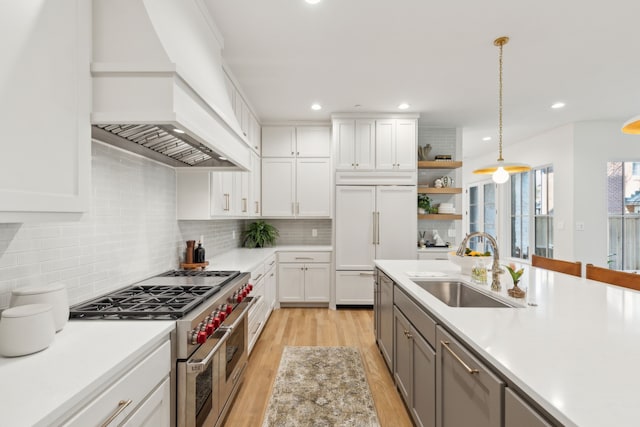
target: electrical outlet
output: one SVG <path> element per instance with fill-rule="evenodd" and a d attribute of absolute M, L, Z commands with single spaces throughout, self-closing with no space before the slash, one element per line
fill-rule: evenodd
<path fill-rule="evenodd" d="M 316 237 L 318 236 L 317 229 L 312 229 L 311 233 L 312 237 Z"/>
<path fill-rule="evenodd" d="M 579 231 L 584 231 L 585 229 L 585 223 L 583 222 L 576 222 L 575 225 L 576 230 Z"/>
<path fill-rule="evenodd" d="M 236 239 L 236 234 L 235 230 L 232 230 L 232 239 Z"/>

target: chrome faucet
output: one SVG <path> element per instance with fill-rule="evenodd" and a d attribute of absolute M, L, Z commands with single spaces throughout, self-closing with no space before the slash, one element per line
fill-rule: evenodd
<path fill-rule="evenodd" d="M 492 277 L 491 289 L 497 291 L 501 289 L 499 275 L 504 272 L 500 267 L 499 262 L 499 252 L 496 240 L 490 235 L 484 232 L 473 232 L 465 236 L 456 252 L 456 256 L 464 256 L 467 245 L 469 240 L 474 237 L 482 237 L 487 239 L 493 250 Z"/>

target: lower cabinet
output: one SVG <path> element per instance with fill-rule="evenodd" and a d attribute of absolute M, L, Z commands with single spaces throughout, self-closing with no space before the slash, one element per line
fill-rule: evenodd
<path fill-rule="evenodd" d="M 446 331 L 438 325 L 436 333 L 437 348 L 436 377 L 436 426 L 441 427 L 458 427 L 463 426 L 486 427 L 503 427 L 503 399 L 505 384 Z"/>
<path fill-rule="evenodd" d="M 514 392 L 507 387 L 505 390 L 505 427 L 551 427 L 552 425 L 536 412 L 533 408 Z"/>
<path fill-rule="evenodd" d="M 435 427 L 435 406 L 436 402 L 435 393 L 436 355 L 434 350 L 413 326 L 398 308 L 394 308 L 394 328 L 396 338 L 394 348 L 395 371 L 394 378 L 397 386 L 407 406 L 416 425 L 422 427 Z"/>
<path fill-rule="evenodd" d="M 170 407 L 170 383 L 169 379 L 171 360 L 171 347 L 168 340 L 128 372 L 107 388 L 63 425 L 69 427 L 83 427 L 93 425 L 113 425 L 167 427 L 171 424 Z"/>
<path fill-rule="evenodd" d="M 317 252 L 313 253 L 295 253 L 285 252 L 279 253 L 278 282 L 279 301 L 282 303 L 295 303 L 299 302 L 310 303 L 328 303 L 330 299 L 330 253 Z"/>
<path fill-rule="evenodd" d="M 252 270 L 250 283 L 253 283 L 252 297 L 256 300 L 248 315 L 248 338 L 249 342 L 248 349 L 249 355 L 264 328 L 273 308 L 275 304 L 276 287 L 275 266 L 275 255 L 272 255 Z"/>
<path fill-rule="evenodd" d="M 375 309 L 377 322 L 376 335 L 376 341 L 386 363 L 390 371 L 393 372 L 394 365 L 393 360 L 393 344 L 394 340 L 393 319 L 394 314 L 393 309 L 393 292 L 394 284 L 392 280 L 379 270 L 377 278 L 378 282 L 377 284 L 378 300 Z"/>

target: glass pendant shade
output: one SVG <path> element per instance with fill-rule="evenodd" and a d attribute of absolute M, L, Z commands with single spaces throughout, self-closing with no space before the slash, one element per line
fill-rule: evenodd
<path fill-rule="evenodd" d="M 640 115 L 632 118 L 625 123 L 624 124 L 622 128 L 622 132 L 628 134 L 640 134 Z"/>

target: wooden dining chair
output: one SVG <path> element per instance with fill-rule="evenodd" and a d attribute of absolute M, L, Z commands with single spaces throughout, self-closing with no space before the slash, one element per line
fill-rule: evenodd
<path fill-rule="evenodd" d="M 569 274 L 574 276 L 581 277 L 582 273 L 582 266 L 581 262 L 572 262 L 561 260 L 553 259 L 535 255 L 532 255 L 532 266 L 554 271 L 562 273 Z"/>
<path fill-rule="evenodd" d="M 628 288 L 636 290 L 640 290 L 640 274 L 625 272 L 617 270 L 613 270 L 606 268 L 598 267 L 591 264 L 586 264 L 586 278 L 589 279 Z"/>

